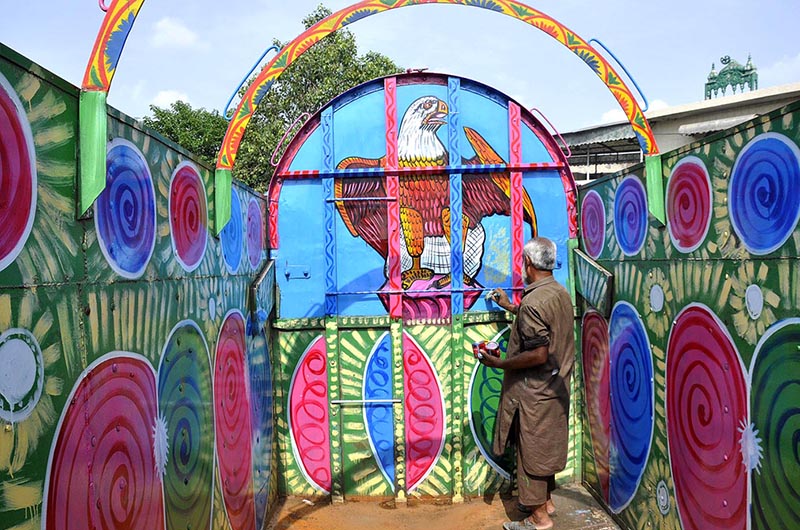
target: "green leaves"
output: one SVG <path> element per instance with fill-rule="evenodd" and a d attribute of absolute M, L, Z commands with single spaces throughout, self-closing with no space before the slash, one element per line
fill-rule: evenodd
<path fill-rule="evenodd" d="M 293 62 L 274 83 L 270 81 L 255 97 L 260 101 L 250 121 L 236 156 L 234 176 L 260 192 L 266 191 L 274 170 L 270 160 L 283 135 L 303 113 L 314 114 L 332 99 L 351 88 L 370 80 L 403 71 L 390 58 L 371 51 L 359 56 L 355 38 L 348 30 L 340 30 L 323 39 Z M 144 117 L 145 124 L 191 151 L 213 166 L 227 127 L 227 121 L 215 110 L 193 109 L 187 102 L 175 102 L 167 109 L 151 106 L 152 117 Z M 333 12 L 321 5 L 302 20 L 306 30 Z M 277 67 L 286 65 L 288 52 L 283 51 L 276 62 Z M 255 75 L 240 92 L 240 96 L 244 94 Z M 275 42 L 279 48 L 285 49 L 287 43 Z M 246 104 L 242 111 L 249 112 L 254 109 Z"/>
<path fill-rule="evenodd" d="M 145 116 L 143 120 L 145 125 L 152 128 L 167 138 L 177 143 L 196 155 L 209 165 L 214 166 L 217 153 L 227 128 L 227 121 L 215 110 L 209 111 L 203 108 L 193 109 L 190 104 L 182 101 L 178 101 L 171 104 L 169 108 L 162 108 L 151 104 L 150 109 L 152 116 Z"/>

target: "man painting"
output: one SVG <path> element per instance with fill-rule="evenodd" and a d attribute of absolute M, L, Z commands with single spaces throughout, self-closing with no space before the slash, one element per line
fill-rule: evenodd
<path fill-rule="evenodd" d="M 553 527 L 552 515 L 556 512 L 550 493 L 555 489 L 555 474 L 566 466 L 568 438 L 569 384 L 574 362 L 574 344 L 573 309 L 569 294 L 554 278 L 552 272 L 556 265 L 556 245 L 546 238 L 533 238 L 525 244 L 523 253 L 525 289 L 519 306 L 512 304 L 503 289 L 496 289 L 493 294 L 496 304 L 517 315 L 512 327 L 505 360 L 485 354 L 481 361 L 484 365 L 504 370 L 501 398 L 497 416 L 493 452 L 503 454 L 508 440 L 517 448 L 517 475 L 520 509 L 531 514 L 522 521 L 504 523 L 505 530 L 545 530 Z"/>

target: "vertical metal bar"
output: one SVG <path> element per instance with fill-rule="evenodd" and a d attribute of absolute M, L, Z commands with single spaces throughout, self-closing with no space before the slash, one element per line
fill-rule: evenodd
<path fill-rule="evenodd" d="M 390 290 L 394 292 L 400 291 L 401 287 L 400 227 L 400 207 L 399 200 L 387 203 L 388 233 L 388 265 Z M 396 169 L 398 165 L 397 137 L 398 133 L 398 119 L 396 85 L 396 78 L 391 77 L 384 80 L 386 131 L 386 169 Z M 389 294 L 390 305 L 389 312 L 392 319 L 402 318 L 402 294 Z M 386 195 L 390 197 L 399 197 L 399 178 L 397 174 L 386 176 Z"/>
<path fill-rule="evenodd" d="M 569 290 L 574 310 L 575 317 L 573 331 L 578 350 L 576 354 L 576 369 L 573 374 L 571 386 L 572 405 L 570 409 L 570 421 L 574 443 L 574 468 L 572 474 L 573 479 L 582 479 L 583 467 L 583 426 L 582 422 L 584 403 L 581 394 L 582 368 L 582 357 L 579 328 L 579 311 L 577 307 L 576 286 L 576 267 L 574 250 L 580 246 L 577 238 L 570 238 L 567 243 L 568 251 Z"/>
<path fill-rule="evenodd" d="M 324 235 L 325 281 L 326 286 L 325 305 L 325 315 L 330 316 L 338 316 L 337 279 L 335 232 L 335 223 L 336 207 L 334 201 L 334 178 L 329 175 L 322 178 L 323 192 L 326 201 L 324 207 L 324 222 L 325 226 Z M 333 107 L 328 107 L 322 114 L 321 118 L 322 138 L 322 169 L 328 171 L 333 170 Z"/>
<path fill-rule="evenodd" d="M 452 386 L 451 432 L 452 453 L 451 458 L 453 463 L 452 502 L 457 503 L 463 502 L 463 439 L 465 426 L 462 421 L 464 413 L 464 383 L 462 370 L 463 352 L 463 314 L 464 310 L 463 283 L 463 237 L 466 229 L 463 225 L 463 197 L 462 174 L 456 173 L 450 175 L 450 220 L 451 272 L 451 348 Z M 462 157 L 460 146 L 461 125 L 459 104 L 460 86 L 460 79 L 450 77 L 448 81 L 448 97 L 449 119 L 448 133 L 449 165 L 460 164 Z"/>
<path fill-rule="evenodd" d="M 451 261 L 451 311 L 453 315 L 463 314 L 464 306 L 463 294 L 461 290 L 463 286 L 463 238 L 464 234 L 463 221 L 462 177 L 460 173 L 450 174 L 450 199 L 450 239 Z M 461 164 L 460 140 L 461 126 L 459 106 L 460 79 L 450 77 L 448 81 L 448 97 L 449 119 L 448 132 L 449 164 Z"/>
<path fill-rule="evenodd" d="M 330 401 L 341 399 L 339 360 L 339 332 L 337 315 L 325 317 L 325 335 L 327 355 L 328 396 L 329 404 L 329 420 L 331 467 L 331 503 L 344 503 L 343 487 L 344 471 L 342 463 L 342 433 L 341 424 L 342 410 L 340 406 L 331 404 Z"/>
<path fill-rule="evenodd" d="M 522 251 L 524 243 L 523 216 L 523 180 L 521 171 L 512 171 L 510 177 L 510 186 L 512 237 L 511 253 L 512 261 L 512 271 L 513 301 L 518 304 L 521 299 L 521 290 L 523 286 L 522 273 Z M 522 156 L 521 113 L 519 105 L 509 101 L 509 161 L 512 165 L 521 163 Z"/>
<path fill-rule="evenodd" d="M 393 397 L 400 402 L 393 404 L 393 409 L 395 425 L 394 434 L 395 458 L 395 502 L 400 503 L 407 503 L 406 484 L 405 419 L 404 356 L 403 351 L 403 325 L 401 320 L 393 319 L 390 324 L 390 333 L 392 348 L 393 370 Z"/>

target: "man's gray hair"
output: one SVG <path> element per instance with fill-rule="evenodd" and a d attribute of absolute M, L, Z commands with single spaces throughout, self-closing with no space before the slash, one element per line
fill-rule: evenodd
<path fill-rule="evenodd" d="M 534 237 L 527 241 L 523 250 L 524 254 L 528 259 L 534 268 L 538 270 L 552 270 L 556 268 L 557 248 L 554 242 L 544 237 Z"/>

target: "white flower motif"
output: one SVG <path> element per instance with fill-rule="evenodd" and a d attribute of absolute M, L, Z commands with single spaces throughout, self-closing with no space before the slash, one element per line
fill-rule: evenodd
<path fill-rule="evenodd" d="M 741 438 L 739 442 L 741 447 L 742 459 L 743 464 L 751 473 L 754 469 L 760 474 L 761 461 L 763 457 L 763 449 L 761 445 L 762 440 L 758 435 L 758 431 L 753 423 L 747 424 L 746 420 L 742 419 L 738 430 L 741 434 Z"/>
<path fill-rule="evenodd" d="M 168 444 L 168 433 L 167 422 L 163 415 L 159 414 L 153 427 L 154 447 L 153 445 L 154 455 L 155 469 L 159 477 L 163 480 L 163 476 L 165 475 L 169 449 Z"/>

